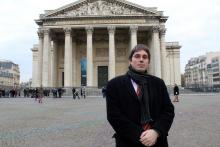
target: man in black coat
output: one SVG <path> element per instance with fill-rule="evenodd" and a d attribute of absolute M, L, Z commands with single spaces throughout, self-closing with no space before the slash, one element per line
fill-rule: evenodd
<path fill-rule="evenodd" d="M 148 47 L 142 44 L 138 44 L 131 52 L 129 58 L 129 64 L 130 64 L 128 72 L 124 75 L 115 78 L 108 82 L 107 87 L 106 93 L 107 111 L 107 118 L 109 122 L 115 131 L 114 137 L 116 141 L 116 147 L 168 147 L 168 142 L 167 140 L 168 132 L 172 124 L 174 116 L 174 107 L 170 99 L 164 82 L 160 78 L 147 74 L 147 70 L 149 66 L 150 60 L 150 53 Z"/>

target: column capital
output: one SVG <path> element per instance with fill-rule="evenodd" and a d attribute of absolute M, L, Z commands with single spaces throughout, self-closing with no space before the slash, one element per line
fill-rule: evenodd
<path fill-rule="evenodd" d="M 152 28 L 152 32 L 155 33 L 159 33 L 160 31 L 160 27 L 158 26 L 153 26 Z"/>
<path fill-rule="evenodd" d="M 138 26 L 134 25 L 132 26 L 130 26 L 130 32 L 132 33 L 136 33 L 138 29 Z"/>
<path fill-rule="evenodd" d="M 39 28 L 37 33 L 38 33 L 39 38 L 43 38 L 44 31 L 40 28 Z"/>
<path fill-rule="evenodd" d="M 71 27 L 65 27 L 67 28 L 63 28 L 65 35 L 71 35 L 72 30 Z"/>
<path fill-rule="evenodd" d="M 92 34 L 94 30 L 95 29 L 91 26 L 86 26 L 88 27 L 85 27 L 87 34 Z"/>
<path fill-rule="evenodd" d="M 51 31 L 49 28 L 45 28 L 43 29 L 44 35 L 49 35 Z"/>
<path fill-rule="evenodd" d="M 111 34 L 109 33 L 114 34 L 115 33 L 116 27 L 114 26 L 109 26 L 107 27 L 109 34 Z"/>
<path fill-rule="evenodd" d="M 165 28 L 160 28 L 160 35 L 165 35 L 166 34 L 166 30 L 168 29 Z"/>

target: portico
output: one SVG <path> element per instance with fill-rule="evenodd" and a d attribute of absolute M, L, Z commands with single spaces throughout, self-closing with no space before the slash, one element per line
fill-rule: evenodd
<path fill-rule="evenodd" d="M 154 8 L 145 8 L 126 1 L 116 0 L 112 0 L 108 1 L 104 0 L 81 0 L 55 10 L 49 11 L 44 14 L 40 15 L 40 19 L 36 20 L 36 22 L 39 26 L 38 34 L 39 38 L 37 60 L 33 60 L 38 66 L 34 67 L 36 72 L 33 81 L 34 87 L 37 87 L 41 85 L 44 87 L 69 87 L 85 85 L 88 86 L 101 86 L 109 80 L 119 75 L 123 74 L 127 71 L 128 63 L 128 55 L 130 50 L 138 43 L 142 43 L 148 45 L 151 50 L 151 65 L 149 71 L 149 73 L 162 78 L 169 84 L 168 76 L 165 71 L 166 69 L 166 62 L 163 62 L 167 57 L 165 38 L 165 23 L 168 18 Z"/>

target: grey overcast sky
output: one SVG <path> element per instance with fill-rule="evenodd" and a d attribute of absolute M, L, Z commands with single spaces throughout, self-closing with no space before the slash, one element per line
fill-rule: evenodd
<path fill-rule="evenodd" d="M 166 37 L 166 42 L 179 41 L 180 45 L 182 45 L 180 56 L 181 68 L 181 73 L 184 73 L 184 69 L 185 65 L 190 58 L 201 55 L 213 51 L 220 51 L 220 8 L 220 0 L 128 0 L 131 2 L 147 7 L 157 7 L 159 11 L 164 11 L 164 15 L 169 17 L 166 23 L 167 32 Z M 38 42 L 37 30 L 38 26 L 35 24 L 34 20 L 39 18 L 39 14 L 44 13 L 44 10 L 52 10 L 76 1 L 77 0 L 1 0 L 0 3 L 0 59 L 5 59 L 10 60 L 19 65 L 21 74 L 21 81 L 28 81 L 32 76 L 32 53 L 30 49 Z"/>

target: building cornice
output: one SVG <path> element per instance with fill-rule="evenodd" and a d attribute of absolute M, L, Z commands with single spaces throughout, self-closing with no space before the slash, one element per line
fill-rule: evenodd
<path fill-rule="evenodd" d="M 81 21 L 88 20 L 86 21 L 93 20 L 104 20 L 119 19 L 124 20 L 128 19 L 128 20 L 132 19 L 147 20 L 145 21 L 150 20 L 152 21 L 153 20 L 157 21 L 158 19 L 158 17 L 156 16 L 108 16 L 104 17 L 100 16 L 100 17 L 95 16 L 97 17 L 91 16 L 87 16 L 85 17 L 76 17 L 78 18 L 74 17 L 54 17 L 46 18 L 39 20 L 35 20 L 36 24 L 39 24 L 37 25 L 41 26 L 45 23 L 49 22 L 64 21 L 79 21 L 83 20 Z"/>

